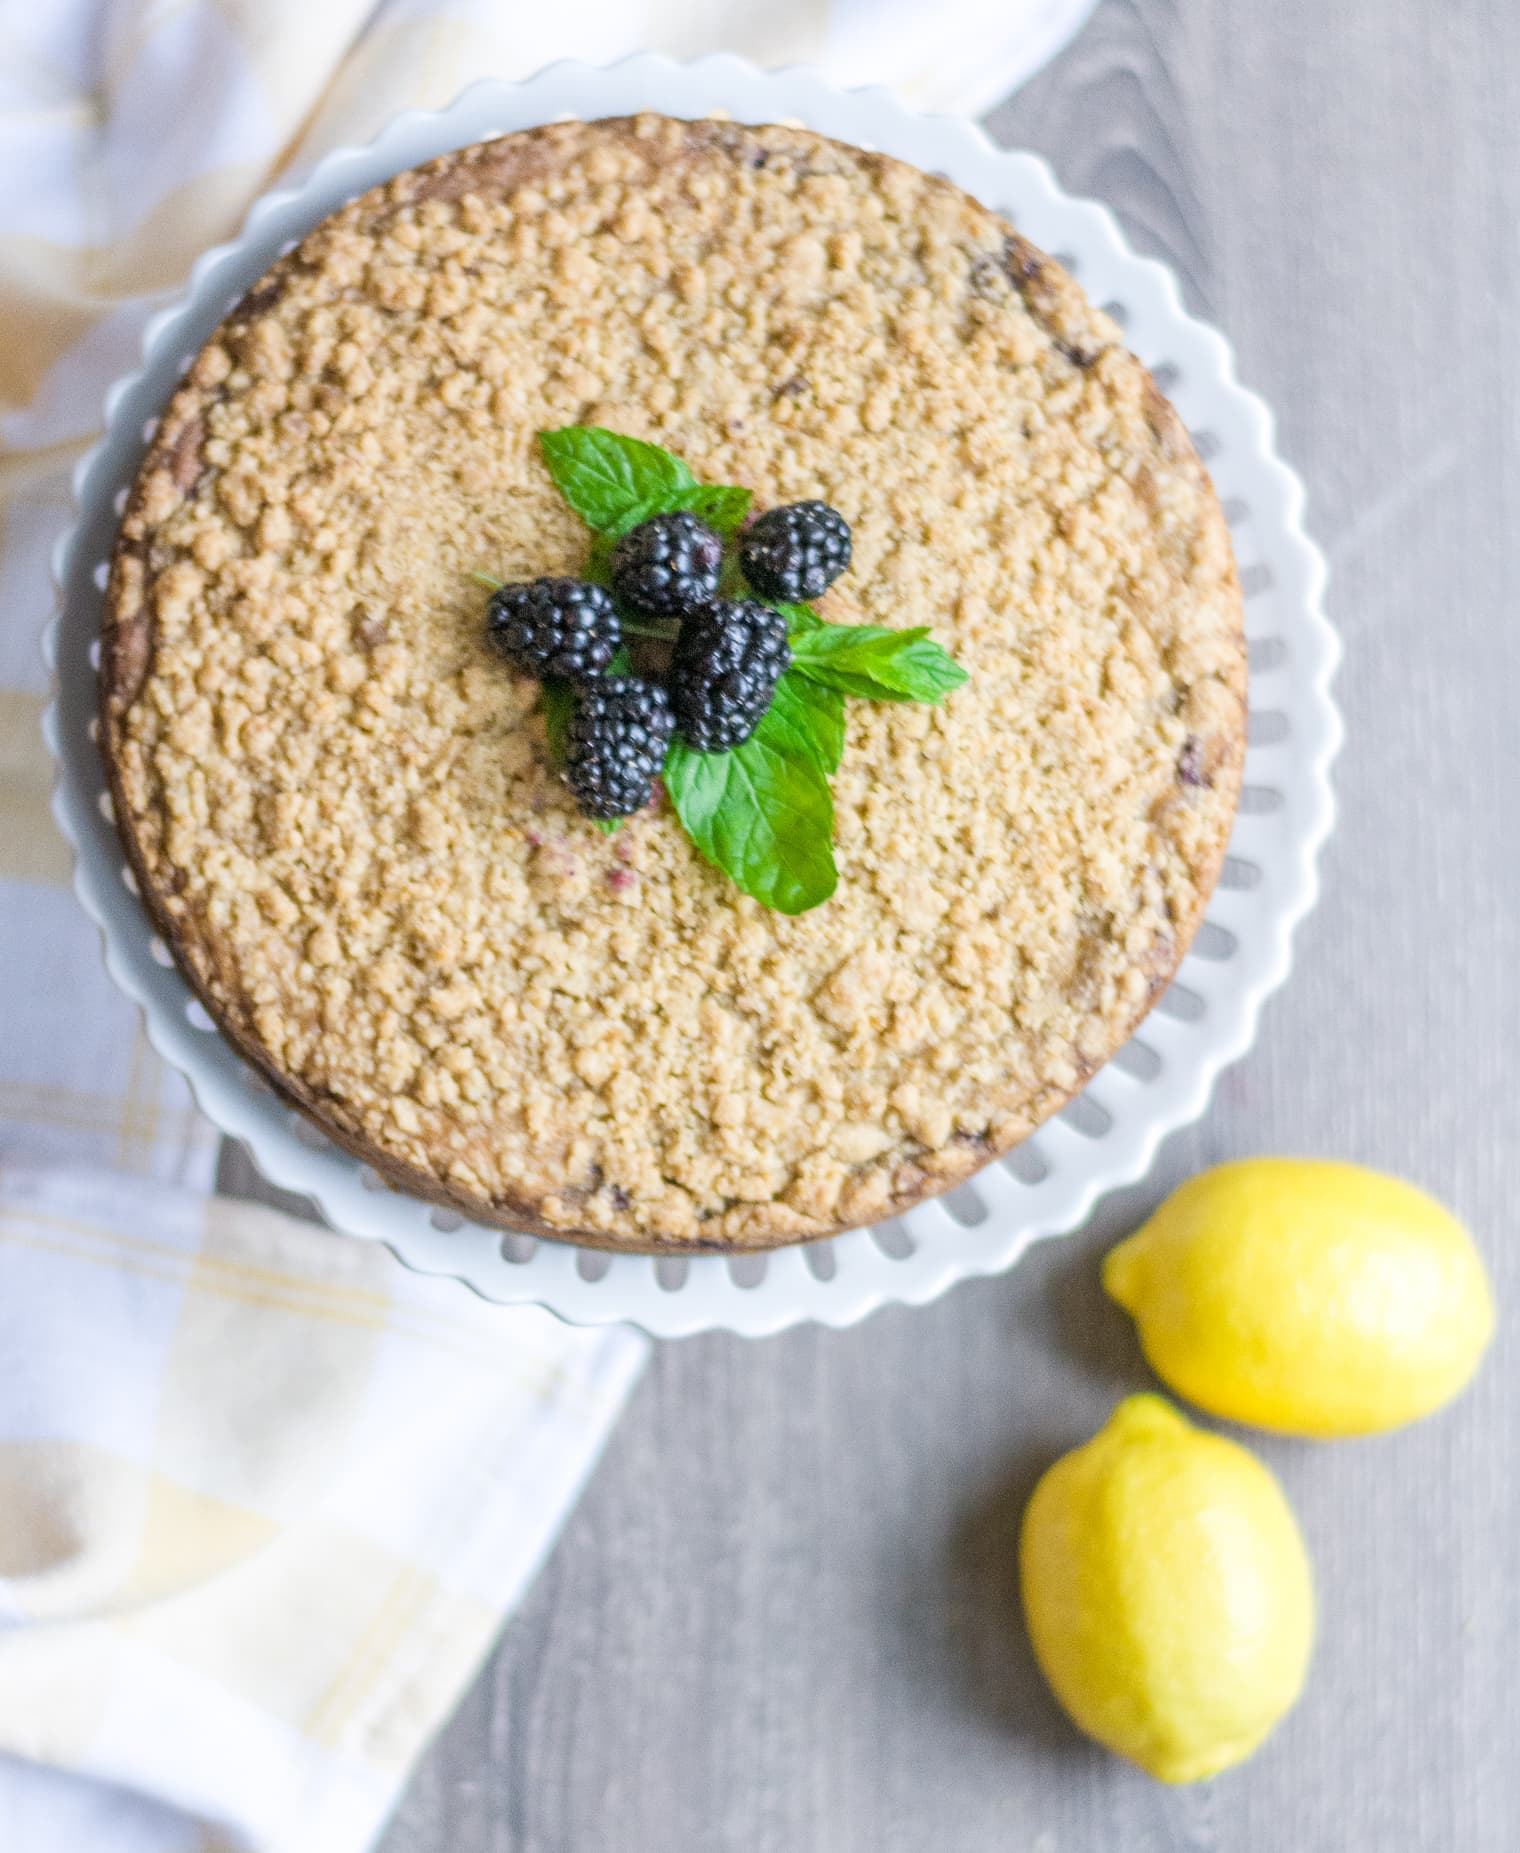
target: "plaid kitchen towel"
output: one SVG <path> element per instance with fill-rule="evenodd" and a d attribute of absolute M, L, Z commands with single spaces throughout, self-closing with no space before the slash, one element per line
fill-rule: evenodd
<path fill-rule="evenodd" d="M 50 603 L 47 556 L 68 514 L 67 472 L 95 435 L 104 387 L 134 364 L 143 323 L 180 285 L 199 250 L 234 233 L 254 194 L 335 142 L 365 140 L 401 107 L 440 105 L 479 76 L 519 77 L 562 55 L 608 60 L 646 46 L 683 56 L 728 48 L 765 63 L 812 61 L 844 83 L 889 82 L 926 107 L 979 108 L 1007 92 L 1071 32 L 1093 0 L 790 0 L 597 0 L 556 10 L 470 0 L 0 0 L 0 1376 L 0 1853 L 357 1853 L 384 1820 L 417 1753 L 448 1712 L 552 1540 L 639 1370 L 645 1345 L 630 1332 L 573 1333 L 536 1312 L 483 1306 L 455 1283 L 408 1276 L 381 1250 L 210 1195 L 217 1140 L 106 978 L 46 809 L 50 775 L 37 728 L 46 693 L 36 639 Z"/>

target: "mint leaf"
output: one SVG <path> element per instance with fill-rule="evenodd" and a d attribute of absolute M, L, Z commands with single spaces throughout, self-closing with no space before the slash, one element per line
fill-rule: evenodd
<path fill-rule="evenodd" d="M 609 532 L 595 532 L 592 537 L 586 567 L 582 576 L 592 583 L 610 587 L 610 562 L 612 549 L 617 535 Z"/>
<path fill-rule="evenodd" d="M 761 724 L 774 744 L 794 758 L 811 759 L 825 775 L 832 775 L 841 763 L 845 739 L 845 699 L 842 692 L 789 671 L 782 676 L 775 689 L 770 709 Z"/>
<path fill-rule="evenodd" d="M 563 765 L 566 754 L 568 728 L 574 705 L 573 687 L 569 682 L 558 679 L 546 679 L 542 685 L 541 702 L 551 760 L 557 766 Z"/>
<path fill-rule="evenodd" d="M 566 500 L 594 530 L 607 531 L 644 504 L 669 505 L 663 498 L 696 485 L 686 463 L 655 445 L 598 427 L 573 426 L 538 434 L 550 474 Z"/>
<path fill-rule="evenodd" d="M 663 782 L 684 827 L 701 854 L 761 903 L 788 915 L 800 914 L 830 898 L 838 882 L 832 848 L 833 806 L 827 779 L 814 759 L 794 756 L 787 746 L 783 721 L 772 725 L 774 707 L 747 742 L 724 754 L 700 754 L 678 739 L 671 744 Z"/>
<path fill-rule="evenodd" d="M 753 498 L 750 489 L 729 485 L 697 484 L 692 488 L 678 492 L 677 497 L 667 506 L 672 510 L 689 510 L 725 537 L 733 535 L 744 522 Z"/>
<path fill-rule="evenodd" d="M 681 491 L 669 490 L 632 506 L 597 534 L 593 542 L 593 552 L 609 560 L 612 546 L 627 533 L 655 515 L 672 511 L 675 498 Z"/>
<path fill-rule="evenodd" d="M 801 632 L 817 629 L 824 623 L 809 605 L 766 601 L 786 619 L 789 637 L 794 637 Z"/>
<path fill-rule="evenodd" d="M 610 546 L 631 530 L 656 515 L 686 511 L 694 513 L 721 535 L 729 537 L 742 525 L 752 499 L 751 490 L 733 486 L 692 483 L 685 487 L 660 491 L 650 498 L 629 508 L 599 534 L 593 548 L 600 546 L 605 554 L 610 553 Z"/>
<path fill-rule="evenodd" d="M 850 695 L 877 700 L 910 700 L 935 704 L 968 680 L 967 673 L 941 646 L 931 640 L 927 627 L 898 631 L 876 626 L 841 626 L 825 624 L 792 636 L 794 669 L 805 676 Z"/>

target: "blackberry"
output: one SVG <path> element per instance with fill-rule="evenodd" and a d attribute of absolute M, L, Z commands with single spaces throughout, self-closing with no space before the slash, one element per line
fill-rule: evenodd
<path fill-rule="evenodd" d="M 579 689 L 567 732 L 565 778 L 584 815 L 607 820 L 631 815 L 649 802 L 655 777 L 661 772 L 674 724 L 669 699 L 661 686 L 633 677 L 604 677 Z"/>
<path fill-rule="evenodd" d="M 636 614 L 657 618 L 679 615 L 707 602 L 717 593 L 723 546 L 717 534 L 690 512 L 654 516 L 631 530 L 616 543 L 611 556 L 611 578 L 614 591 Z"/>
<path fill-rule="evenodd" d="M 670 684 L 677 725 L 688 743 L 700 752 L 720 753 L 739 745 L 751 735 L 770 706 L 776 683 L 792 662 L 785 621 L 779 612 L 757 602 L 717 600 L 691 614 L 683 623 L 672 656 Z"/>
<path fill-rule="evenodd" d="M 761 596 L 798 604 L 818 597 L 849 567 L 852 551 L 851 530 L 841 514 L 824 502 L 813 500 L 768 510 L 754 521 L 740 543 L 740 560 L 747 582 Z"/>
<path fill-rule="evenodd" d="M 604 672 L 620 643 L 620 623 L 612 600 L 605 588 L 572 578 L 541 577 L 532 582 L 503 585 L 490 597 L 486 631 L 490 640 L 512 665 L 529 674 L 585 681 Z"/>

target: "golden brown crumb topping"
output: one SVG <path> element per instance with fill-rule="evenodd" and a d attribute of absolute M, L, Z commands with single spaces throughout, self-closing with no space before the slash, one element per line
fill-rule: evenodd
<path fill-rule="evenodd" d="M 950 184 L 801 131 L 643 118 L 508 136 L 402 176 L 317 228 L 218 330 L 165 419 L 124 524 L 110 594 L 105 711 L 120 813 L 154 907 L 226 1027 L 339 1134 L 475 1209 L 609 1243 L 767 1245 L 871 1219 L 958 1178 L 1029 1131 L 1121 1043 L 1186 948 L 1224 849 L 1240 775 L 1244 678 L 1239 591 L 1217 501 L 1172 411 L 1066 275 Z M 826 906 L 794 920 L 763 910 L 702 861 L 664 806 L 606 838 L 580 818 L 549 762 L 535 688 L 487 652 L 474 568 L 512 579 L 580 569 L 588 537 L 548 481 L 534 434 L 570 422 L 601 424 L 665 444 L 705 479 L 750 485 L 760 506 L 819 495 L 852 523 L 855 566 L 821 607 L 835 621 L 929 626 L 972 675 L 942 709 L 854 703 L 836 795 L 840 890 Z"/>

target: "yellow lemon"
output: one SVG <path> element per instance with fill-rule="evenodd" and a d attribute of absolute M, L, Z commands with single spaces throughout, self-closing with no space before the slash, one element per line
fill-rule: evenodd
<path fill-rule="evenodd" d="M 1205 1171 L 1175 1192 L 1137 1233 L 1108 1253 L 1102 1270 L 1105 1289 L 1135 1317 L 1146 1358 L 1169 1387 L 1213 1414 L 1281 1432 L 1318 1437 L 1354 1435 L 1392 1428 L 1430 1412 L 1455 1395 L 1470 1379 L 1491 1336 L 1495 1314 L 1484 1266 L 1466 1230 L 1435 1200 L 1402 1181 L 1346 1163 L 1254 1158 Z"/>
<path fill-rule="evenodd" d="M 1242 1446 L 1196 1429 L 1159 1395 L 1126 1398 L 1095 1438 L 1059 1459 L 1037 1484 L 1023 1519 L 1020 1562 L 1024 1607 L 1036 1656 L 1059 1701 L 1081 1729 L 1165 1782 L 1185 1783 L 1211 1776 L 1250 1755 L 1294 1702 L 1302 1688 L 1314 1637 L 1310 1564 L 1294 1517 L 1273 1475 Z"/>

